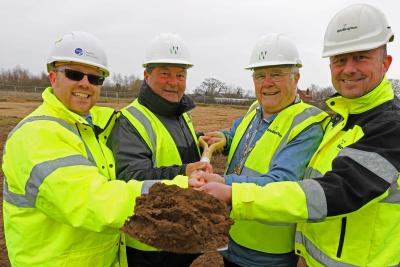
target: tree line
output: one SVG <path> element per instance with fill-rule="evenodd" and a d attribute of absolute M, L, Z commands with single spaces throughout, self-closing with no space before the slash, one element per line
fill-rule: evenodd
<path fill-rule="evenodd" d="M 250 99 L 254 97 L 253 89 L 247 91 L 242 87 L 233 85 L 229 85 L 224 82 L 212 77 L 203 79 L 205 80 L 194 89 L 194 95 L 210 98 L 228 98 L 241 99 L 248 98 Z M 1 69 L 0 74 L 0 89 L 4 89 L 4 87 L 9 86 L 21 87 L 28 86 L 42 87 L 43 88 L 50 86 L 47 74 L 43 72 L 39 74 L 31 74 L 28 69 L 17 66 L 11 69 Z M 138 76 L 115 73 L 105 80 L 102 91 L 109 94 L 118 94 L 118 93 L 127 98 L 137 97 L 140 87 L 143 82 Z M 336 92 L 332 86 L 325 87 L 321 87 L 315 84 L 311 84 L 308 89 L 311 91 L 313 101 L 324 101 Z M 392 84 L 395 94 L 400 97 L 400 79 L 391 79 L 390 81 Z"/>
<path fill-rule="evenodd" d="M 1 68 L 0 75 L 0 85 L 3 89 L 12 86 L 16 88 L 25 87 L 39 87 L 44 88 L 50 86 L 50 84 L 47 73 L 43 72 L 39 74 L 33 74 L 27 69 L 23 68 L 19 66 L 17 66 L 12 69 L 6 70 Z M 109 94 L 121 92 L 128 97 L 137 97 L 139 89 L 143 81 L 134 75 L 125 75 L 118 73 L 112 75 L 106 79 L 101 90 L 111 93 Z"/>

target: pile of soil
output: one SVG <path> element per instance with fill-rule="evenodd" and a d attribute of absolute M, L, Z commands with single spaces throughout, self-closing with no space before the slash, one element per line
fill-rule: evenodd
<path fill-rule="evenodd" d="M 227 246 L 228 240 L 228 231 L 233 222 L 229 217 L 229 210 L 225 203 L 206 193 L 191 189 L 183 189 L 174 185 L 168 186 L 160 183 L 156 183 L 150 188 L 149 193 L 136 199 L 135 213 L 124 226 L 122 230 L 140 241 L 165 251 L 180 253 L 197 253 L 209 251 L 214 251 L 220 248 Z"/>

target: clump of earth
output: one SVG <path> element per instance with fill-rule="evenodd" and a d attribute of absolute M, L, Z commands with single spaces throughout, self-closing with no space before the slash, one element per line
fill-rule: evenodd
<path fill-rule="evenodd" d="M 149 189 L 149 193 L 142 196 L 136 199 L 135 214 L 125 224 L 122 230 L 140 241 L 162 250 L 177 253 L 198 253 L 217 250 L 227 246 L 228 240 L 228 234 L 230 227 L 233 223 L 229 216 L 229 210 L 226 204 L 214 197 L 206 193 L 192 189 L 183 189 L 177 186 L 173 185 L 168 186 L 161 183 L 156 183 Z"/>

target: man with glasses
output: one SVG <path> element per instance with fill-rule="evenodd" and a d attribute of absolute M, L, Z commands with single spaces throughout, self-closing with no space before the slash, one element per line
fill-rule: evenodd
<path fill-rule="evenodd" d="M 2 166 L 4 174 L 3 211 L 5 235 L 9 258 L 12 266 L 74 266 L 126 266 L 126 258 L 123 239 L 120 234 L 119 230 L 133 213 L 136 199 L 149 186 L 145 183 L 132 180 L 127 183 L 115 178 L 113 153 L 104 145 L 115 119 L 115 111 L 110 108 L 94 106 L 98 99 L 103 81 L 109 75 L 106 56 L 98 40 L 90 34 L 82 32 L 74 32 L 64 36 L 56 42 L 47 63 L 51 86 L 42 93 L 43 104 L 20 122 L 10 133 L 5 146 Z M 180 176 L 175 179 L 174 183 L 187 187 L 187 178 Z"/>
<path fill-rule="evenodd" d="M 250 63 L 247 69 L 253 70 L 253 79 L 257 100 L 249 109 L 245 116 L 235 121 L 232 127 L 229 131 L 207 133 L 203 138 L 210 144 L 220 141 L 226 142 L 225 151 L 229 153 L 228 158 L 228 167 L 226 173 L 223 177 L 216 174 L 209 174 L 198 172 L 192 177 L 203 178 L 209 181 L 218 181 L 230 185 L 234 183 L 253 183 L 259 185 L 280 181 L 296 181 L 302 178 L 309 160 L 317 148 L 323 136 L 323 130 L 322 125 L 328 115 L 317 108 L 304 103 L 296 98 L 297 84 L 300 76 L 299 69 L 302 65 L 296 47 L 288 38 L 281 34 L 272 34 L 264 37 L 257 43 L 251 56 Z M 297 261 L 294 251 L 294 225 L 269 225 L 251 221 L 236 221 L 230 231 L 230 239 L 227 251 L 221 253 L 224 257 L 225 266 L 295 266 Z"/>
<path fill-rule="evenodd" d="M 385 77 L 393 58 L 387 54 L 387 43 L 393 41 L 394 34 L 384 14 L 376 7 L 366 4 L 355 4 L 342 9 L 329 22 L 324 38 L 323 57 L 329 57 L 332 82 L 338 94 L 326 101 L 328 105 L 336 114 L 326 131 L 323 141 L 312 158 L 306 171 L 305 179 L 299 182 L 288 182 L 272 183 L 260 188 L 252 185 L 234 184 L 230 187 L 219 183 L 208 183 L 201 189 L 228 202 L 232 202 L 232 218 L 236 220 L 255 220 L 265 223 L 297 222 L 295 252 L 303 258 L 306 266 L 399 266 L 400 260 L 400 139 L 400 102 L 394 94 L 390 81 Z"/>
<path fill-rule="evenodd" d="M 171 179 L 178 175 L 189 175 L 195 170 L 211 170 L 211 165 L 200 161 L 200 156 L 197 137 L 189 113 L 195 106 L 193 102 L 185 93 L 186 85 L 187 69 L 193 66 L 186 45 L 179 36 L 169 33 L 164 33 L 156 37 L 149 45 L 143 65 L 144 69 L 144 81 L 140 89 L 138 98 L 125 108 L 121 110 L 121 115 L 117 121 L 110 137 L 108 145 L 112 148 L 115 156 L 117 176 L 127 180 Z M 128 262 L 130 266 L 152 266 L 156 267 L 165 266 L 178 267 L 189 266 L 198 255 L 186 254 L 181 254 L 158 251 L 154 248 L 128 237 L 127 242 L 127 250 Z"/>

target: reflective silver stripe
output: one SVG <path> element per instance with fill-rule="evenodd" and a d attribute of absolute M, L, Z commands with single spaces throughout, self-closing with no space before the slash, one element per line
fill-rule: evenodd
<path fill-rule="evenodd" d="M 126 109 L 131 113 L 131 115 L 135 117 L 144 127 L 149 137 L 150 141 L 152 145 L 152 158 L 153 166 L 156 166 L 156 139 L 154 131 L 152 125 L 150 121 L 140 110 L 133 106 L 130 106 L 130 107 Z"/>
<path fill-rule="evenodd" d="M 295 242 L 298 243 L 303 244 L 307 251 L 310 256 L 314 258 L 314 260 L 315 260 L 324 266 L 331 267 L 355 267 L 358 265 L 354 265 L 341 262 L 331 258 L 325 254 L 320 250 L 305 236 L 300 232 L 296 230 L 295 238 Z"/>
<path fill-rule="evenodd" d="M 142 185 L 141 194 L 146 194 L 148 193 L 151 186 L 161 181 L 162 180 L 145 180 Z"/>
<path fill-rule="evenodd" d="M 17 194 L 10 191 L 9 190 L 6 177 L 4 184 L 3 199 L 13 205 L 19 207 L 34 208 L 39 188 L 43 182 L 46 177 L 59 168 L 71 166 L 84 165 L 97 167 L 93 163 L 89 161 L 84 157 L 80 155 L 73 155 L 65 157 L 43 162 L 36 165 L 32 168 L 30 175 L 26 183 L 25 188 L 25 195 Z"/>
<path fill-rule="evenodd" d="M 397 181 L 399 174 L 397 170 L 390 162 L 380 155 L 378 153 L 359 150 L 352 148 L 347 147 L 342 149 L 338 155 L 338 157 L 348 157 L 383 179 L 387 182 L 391 184 Z"/>
<path fill-rule="evenodd" d="M 59 123 L 60 125 L 68 130 L 73 133 L 81 139 L 85 147 L 88 157 L 91 162 L 95 163 L 95 161 L 89 149 L 77 130 L 65 121 L 59 118 L 50 116 L 33 116 L 25 119 L 17 124 L 15 128 L 8 134 L 7 141 L 15 132 L 15 131 L 22 127 L 24 124 L 35 121 L 43 120 L 47 121 L 51 121 Z M 4 149 L 3 154 L 5 154 L 5 150 Z"/>
<path fill-rule="evenodd" d="M 257 103 L 252 106 L 250 108 L 247 112 L 246 115 L 250 114 L 252 111 L 260 107 L 259 103 Z"/>
<path fill-rule="evenodd" d="M 399 204 L 400 204 L 400 190 L 397 189 L 399 184 L 395 183 L 394 184 L 393 183 L 389 189 L 389 195 L 385 198 L 380 201 L 380 202 L 384 203 Z"/>
<path fill-rule="evenodd" d="M 315 107 L 309 107 L 307 108 L 297 115 L 295 117 L 290 127 L 283 138 L 282 138 L 280 143 L 275 153 L 275 155 L 281 151 L 287 144 L 287 140 L 292 129 L 307 119 L 312 116 L 315 116 L 323 112 L 319 109 Z M 271 165 L 272 163 L 272 159 L 270 163 Z"/>
<path fill-rule="evenodd" d="M 55 117 L 47 116 L 33 116 L 25 119 L 18 123 L 14 129 L 9 133 L 7 140 L 13 135 L 16 130 L 17 130 L 25 124 L 29 122 L 31 122 L 39 120 L 43 120 L 52 121 L 56 122 L 60 124 L 65 128 L 72 132 L 76 135 L 79 136 L 79 134 L 77 130 L 73 128 L 73 127 L 63 120 Z"/>
<path fill-rule="evenodd" d="M 304 192 L 306 196 L 307 205 L 308 213 L 308 222 L 315 222 L 323 220 L 327 215 L 327 205 L 325 193 L 322 188 L 320 184 L 316 181 L 312 179 L 308 179 L 298 182 L 300 186 Z"/>
<path fill-rule="evenodd" d="M 304 179 L 310 179 L 320 177 L 324 176 L 319 172 L 320 171 L 314 169 L 311 167 L 307 167 L 306 171 L 305 172 Z"/>

